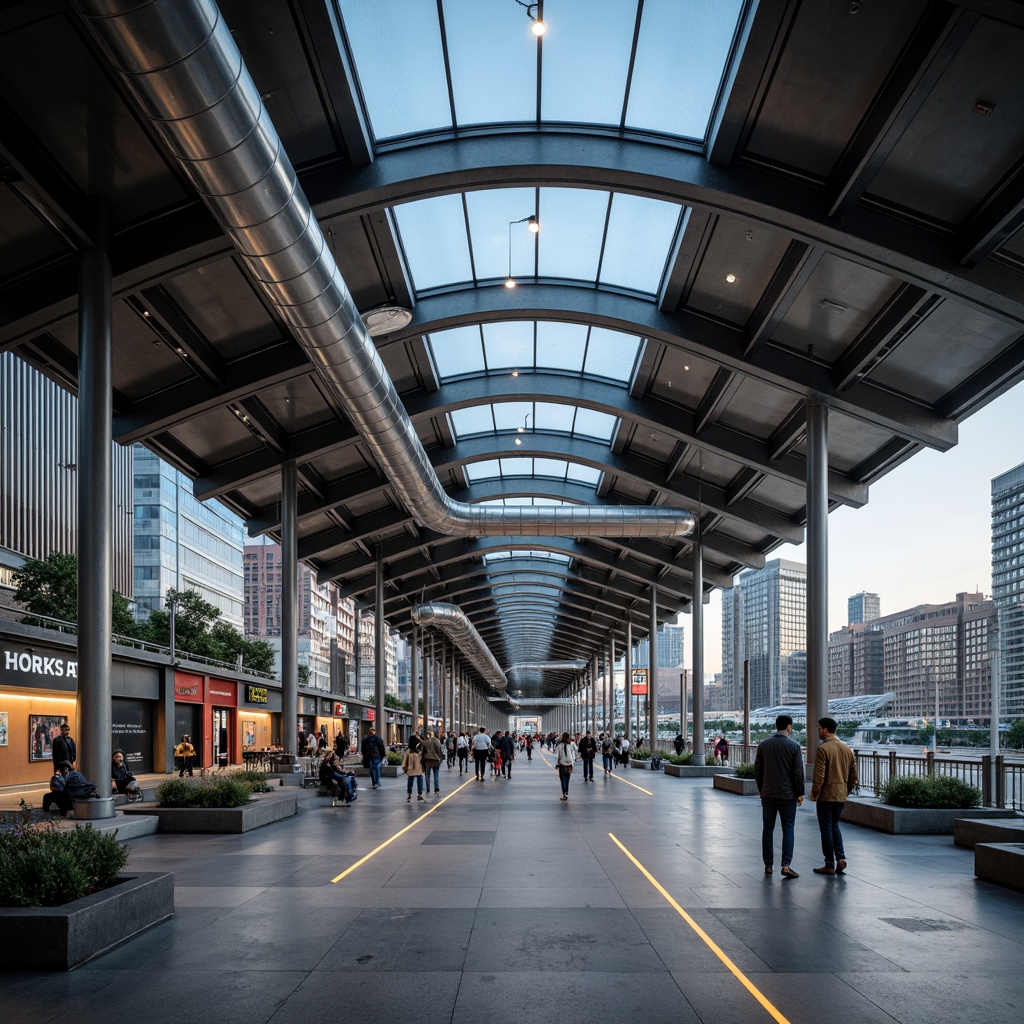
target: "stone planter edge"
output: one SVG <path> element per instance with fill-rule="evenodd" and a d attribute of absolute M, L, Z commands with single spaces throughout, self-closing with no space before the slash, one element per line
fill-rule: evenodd
<path fill-rule="evenodd" d="M 5 953 L 1 968 L 6 971 L 68 971 L 120 944 L 174 914 L 174 874 L 154 872 L 119 876 L 124 880 L 107 889 L 59 907 L 31 908 L 0 908 L 0 936 Z"/>
<path fill-rule="evenodd" d="M 757 795 L 756 779 L 739 778 L 732 775 L 718 773 L 713 776 L 713 788 L 732 793 L 745 796 Z"/>
<path fill-rule="evenodd" d="M 240 834 L 294 816 L 298 809 L 298 797 L 290 788 L 267 794 L 256 794 L 248 804 L 234 808 L 165 808 L 145 803 L 126 806 L 123 811 L 127 815 L 144 814 L 159 818 L 159 831 L 165 833 L 226 834 Z"/>
<path fill-rule="evenodd" d="M 675 765 L 665 762 L 662 767 L 666 775 L 679 778 L 707 778 L 730 773 L 732 769 L 726 766 L 707 765 L 703 766 L 685 765 Z"/>
<path fill-rule="evenodd" d="M 877 798 L 852 796 L 847 799 L 842 816 L 842 822 L 874 829 L 890 834 L 953 835 L 954 827 L 953 822 L 957 819 L 981 819 L 1005 817 L 1006 812 L 997 808 L 942 809 L 924 808 L 901 808 L 881 803 Z"/>

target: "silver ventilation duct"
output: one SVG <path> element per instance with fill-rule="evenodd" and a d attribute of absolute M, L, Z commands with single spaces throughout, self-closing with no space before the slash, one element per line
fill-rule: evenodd
<path fill-rule="evenodd" d="M 574 661 L 555 661 L 528 663 L 521 663 L 510 666 L 506 671 L 507 676 L 520 672 L 573 671 L 577 672 L 584 671 L 590 663 L 585 660 L 576 660 Z"/>
<path fill-rule="evenodd" d="M 694 530 L 694 519 L 687 511 L 661 507 L 504 507 L 453 502 L 445 492 L 360 317 L 280 140 L 220 11 L 212 0 L 76 0 L 76 7 L 127 86 L 291 330 L 315 368 L 338 395 L 348 417 L 413 518 L 423 527 L 448 535 L 614 537 L 687 536 Z"/>
<path fill-rule="evenodd" d="M 435 627 L 442 630 L 498 694 L 498 700 L 513 702 L 506 692 L 506 680 L 503 672 L 484 641 L 463 611 L 452 603 L 434 602 L 418 605 L 412 611 L 411 616 L 414 623 L 424 627 Z"/>

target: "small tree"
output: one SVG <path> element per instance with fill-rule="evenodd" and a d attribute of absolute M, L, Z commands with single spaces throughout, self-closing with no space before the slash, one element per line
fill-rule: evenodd
<path fill-rule="evenodd" d="M 16 587 L 15 600 L 36 615 L 42 615 L 69 622 L 77 622 L 77 559 L 75 555 L 52 551 L 44 560 L 30 560 L 12 575 Z"/>
<path fill-rule="evenodd" d="M 1011 725 L 1007 737 L 1007 745 L 1011 748 L 1017 749 L 1024 748 L 1024 718 L 1017 718 Z"/>

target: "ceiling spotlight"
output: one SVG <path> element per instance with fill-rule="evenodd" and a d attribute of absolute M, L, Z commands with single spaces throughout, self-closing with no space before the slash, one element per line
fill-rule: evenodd
<path fill-rule="evenodd" d="M 517 282 L 509 276 L 504 283 L 505 289 L 513 289 L 517 287 Z"/>
<path fill-rule="evenodd" d="M 731 284 L 736 282 L 737 278 L 735 274 L 730 273 L 725 277 L 726 282 Z"/>
<path fill-rule="evenodd" d="M 516 446 L 521 446 L 522 442 L 521 438 L 517 436 L 516 438 L 515 436 L 514 442 Z"/>
<path fill-rule="evenodd" d="M 514 369 L 511 374 L 512 377 L 518 377 L 519 373 L 518 369 Z"/>

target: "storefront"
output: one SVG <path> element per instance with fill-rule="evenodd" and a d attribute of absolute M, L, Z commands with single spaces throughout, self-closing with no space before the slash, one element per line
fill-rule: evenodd
<path fill-rule="evenodd" d="M 260 750 L 281 745 L 280 726 L 281 695 L 280 690 L 271 690 L 265 686 L 249 684 L 238 684 L 237 732 L 236 740 L 237 748 L 243 752 L 250 750 Z"/>
<path fill-rule="evenodd" d="M 203 732 L 203 719 L 204 681 L 202 676 L 175 671 L 174 682 L 174 725 L 172 734 L 174 746 L 180 743 L 184 735 L 188 735 L 197 753 L 192 766 L 196 768 L 208 767 L 213 762 L 208 758 L 204 759 L 202 738 Z"/>
<path fill-rule="evenodd" d="M 319 732 L 317 718 L 318 706 L 316 697 L 299 695 L 297 705 L 298 714 L 297 731 L 307 736 Z"/>
<path fill-rule="evenodd" d="M 233 746 L 232 741 L 234 737 L 237 705 L 237 683 L 222 679 L 206 678 L 206 703 L 209 708 L 209 733 L 211 764 L 225 768 L 229 763 L 242 763 L 241 749 Z"/>

